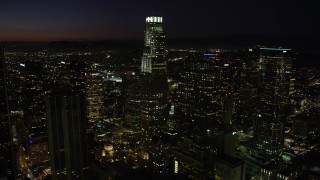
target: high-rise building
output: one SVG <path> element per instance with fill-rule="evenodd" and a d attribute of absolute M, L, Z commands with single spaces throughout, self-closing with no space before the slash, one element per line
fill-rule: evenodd
<path fill-rule="evenodd" d="M 141 91 L 139 80 L 140 73 L 138 73 L 134 71 L 127 71 L 124 77 L 123 82 L 124 86 L 125 106 L 125 121 L 124 123 L 126 127 L 136 133 L 136 132 L 140 131 L 140 126 L 141 114 L 140 103 L 141 105 L 140 89 Z"/>
<path fill-rule="evenodd" d="M 153 73 L 151 72 L 163 74 L 163 71 L 167 72 L 166 71 L 166 66 L 167 62 L 165 58 L 165 43 L 164 45 L 165 36 L 162 23 L 163 23 L 163 19 L 164 18 L 160 17 L 151 16 L 146 18 L 146 28 L 144 36 L 144 48 L 145 46 L 143 53 L 141 71 L 143 73 Z"/>
<path fill-rule="evenodd" d="M 87 126 L 85 111 L 85 104 L 84 95 L 80 93 L 73 93 L 67 90 L 62 92 L 57 92 L 47 97 L 46 104 L 48 127 L 49 156 L 52 174 L 53 179 L 86 179 L 88 171 L 88 161 L 86 133 L 86 124 Z"/>
<path fill-rule="evenodd" d="M 0 43 L 0 179 L 4 178 L 5 179 L 15 179 L 15 174 L 14 170 L 15 164 L 13 148 L 11 131 L 10 118 L 8 103 L 7 93 L 6 80 L 6 70 L 5 65 L 4 52 L 2 47 Z"/>
<path fill-rule="evenodd" d="M 252 130 L 254 120 L 256 116 L 257 110 L 257 96 L 258 68 L 257 64 L 258 64 L 257 60 L 259 57 L 259 53 L 257 48 L 253 49 L 250 49 L 244 52 L 243 51 L 244 55 L 241 59 L 241 63 L 239 71 L 240 72 L 239 77 L 240 86 L 239 89 L 239 100 L 236 106 L 236 117 L 235 126 L 239 129 L 245 132 Z"/>
<path fill-rule="evenodd" d="M 104 105 L 104 91 L 105 89 L 103 85 L 103 79 L 102 75 L 98 72 L 90 72 L 86 73 L 86 92 L 87 108 L 87 112 L 88 122 L 90 123 L 94 123 L 103 119 L 104 113 L 103 115 Z"/>
<path fill-rule="evenodd" d="M 144 39 L 144 47 L 142 61 L 140 78 L 141 84 L 141 103 L 142 107 L 141 116 L 141 121 L 142 143 L 144 153 L 147 158 L 153 135 L 158 137 L 161 131 L 166 131 L 167 127 L 168 111 L 168 100 L 167 96 L 168 92 L 167 67 L 167 61 L 165 55 L 165 45 L 164 43 L 165 37 L 163 29 L 163 18 L 161 17 L 152 16 L 146 18 L 146 27 Z M 153 167 L 159 167 L 164 165 L 161 163 L 153 162 L 150 159 L 150 163 L 154 163 Z"/>
<path fill-rule="evenodd" d="M 180 82 L 176 93 L 174 114 L 176 117 L 179 128 L 178 134 L 179 138 L 177 144 L 175 157 L 176 157 L 177 172 L 194 179 L 206 179 L 214 178 L 214 158 L 217 153 L 218 147 L 218 141 L 217 141 L 219 130 L 223 124 L 224 120 L 223 107 L 223 97 L 219 91 L 220 86 L 218 77 L 220 69 L 216 63 L 219 58 L 217 54 L 206 54 L 190 53 L 185 58 L 183 69 L 180 74 Z"/>
<path fill-rule="evenodd" d="M 157 135 L 160 131 L 164 129 L 166 123 L 167 113 L 167 94 L 168 88 L 167 75 L 164 42 L 165 37 L 162 24 L 162 17 L 156 17 L 152 16 L 146 18 L 146 24 L 144 48 L 142 60 L 141 73 L 140 78 L 141 76 L 142 108 L 142 124 L 143 142 L 147 143 L 151 141 L 153 135 Z"/>
<path fill-rule="evenodd" d="M 274 48 L 260 48 L 259 66 L 258 109 L 255 125 L 255 137 L 257 141 L 257 148 L 264 152 L 267 155 L 276 155 L 282 152 L 283 146 L 283 126 L 288 114 L 289 94 L 291 71 L 292 64 L 290 54 L 290 49 Z"/>

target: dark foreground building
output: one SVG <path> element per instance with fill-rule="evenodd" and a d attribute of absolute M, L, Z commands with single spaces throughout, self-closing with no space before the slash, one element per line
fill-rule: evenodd
<path fill-rule="evenodd" d="M 14 167 L 15 163 L 13 155 L 13 147 L 11 135 L 10 115 L 9 111 L 7 95 L 6 80 L 6 70 L 4 60 L 4 53 L 3 49 L 0 43 L 0 179 L 4 178 L 5 179 L 15 179 Z"/>
<path fill-rule="evenodd" d="M 85 102 L 83 94 L 79 93 L 65 92 L 60 92 L 51 94 L 46 100 L 46 105 L 48 125 L 49 156 L 52 174 L 53 179 L 86 179 L 88 175 L 88 160 L 86 136 L 86 129 Z"/>

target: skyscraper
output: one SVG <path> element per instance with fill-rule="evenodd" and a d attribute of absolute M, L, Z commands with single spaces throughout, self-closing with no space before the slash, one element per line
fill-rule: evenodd
<path fill-rule="evenodd" d="M 91 124 L 103 119 L 103 111 L 104 105 L 103 107 L 104 96 L 103 98 L 105 89 L 103 85 L 103 79 L 102 75 L 98 72 L 90 72 L 86 74 L 86 92 L 87 108 L 87 112 L 88 122 L 91 123 Z"/>
<path fill-rule="evenodd" d="M 79 93 L 76 94 L 69 91 L 65 91 L 61 92 L 58 92 L 51 95 L 46 99 L 46 104 L 48 127 L 49 157 L 53 179 L 86 179 L 88 167 L 88 160 L 86 136 L 86 127 L 85 102 L 83 94 Z"/>
<path fill-rule="evenodd" d="M 261 150 L 268 155 L 277 155 L 282 151 L 283 145 L 283 124 L 285 121 L 288 114 L 289 94 L 292 61 L 289 53 L 290 49 L 274 48 L 260 48 L 259 69 L 258 104 L 258 109 L 257 118 L 255 122 L 255 136 L 257 140 L 257 148 Z"/>
<path fill-rule="evenodd" d="M 259 56 L 259 48 L 249 49 L 246 53 L 245 57 L 241 61 L 241 65 L 239 79 L 240 83 L 239 92 L 239 101 L 236 107 L 236 116 L 237 122 L 236 120 L 235 124 L 239 130 L 240 129 L 246 132 L 252 129 L 253 125 L 253 122 L 257 115 L 257 91 L 258 83 L 257 85 L 258 79 L 258 64 L 257 60 Z"/>
<path fill-rule="evenodd" d="M 164 45 L 165 36 L 162 23 L 163 23 L 163 19 L 164 18 L 160 17 L 151 16 L 146 18 L 146 28 L 144 36 L 144 48 L 142 60 L 141 72 L 144 73 L 151 73 L 154 71 L 155 75 L 157 73 L 163 74 L 163 71 L 166 72 L 166 64 L 167 62 L 165 58 L 165 43 Z"/>
<path fill-rule="evenodd" d="M 219 58 L 216 54 L 205 54 L 189 53 L 185 58 L 183 69 L 180 74 L 180 82 L 177 90 L 175 106 L 175 115 L 179 125 L 179 129 L 178 133 L 179 139 L 177 145 L 175 157 L 176 157 L 177 172 L 181 173 L 193 179 L 209 179 L 214 177 L 214 157 L 217 153 L 217 137 L 224 120 L 223 111 L 223 102 L 222 97 L 219 92 L 220 87 L 219 82 L 219 69 L 216 63 Z"/>
<path fill-rule="evenodd" d="M 135 133 L 140 132 L 139 125 L 140 125 L 141 115 L 141 111 L 140 106 L 141 102 L 140 91 L 141 90 L 139 80 L 140 73 L 137 73 L 133 71 L 127 71 L 123 79 L 124 88 L 125 100 L 125 126 L 127 127 Z"/>
<path fill-rule="evenodd" d="M 6 77 L 6 70 L 5 65 L 4 52 L 2 47 L 0 43 L 0 179 L 4 178 L 11 179 L 15 179 L 14 169 L 15 163 L 14 159 L 13 152 L 10 122 L 8 102 L 7 96 Z"/>
<path fill-rule="evenodd" d="M 165 37 L 162 23 L 164 18 L 160 17 L 152 16 L 146 18 L 146 27 L 144 39 L 144 47 L 142 61 L 140 78 L 141 82 L 141 101 L 142 107 L 141 116 L 142 120 L 141 124 L 142 140 L 144 150 L 147 153 L 153 136 L 159 136 L 160 132 L 167 129 L 168 108 L 167 95 L 168 91 L 167 70 L 167 61 L 165 55 L 165 48 L 164 43 Z"/>

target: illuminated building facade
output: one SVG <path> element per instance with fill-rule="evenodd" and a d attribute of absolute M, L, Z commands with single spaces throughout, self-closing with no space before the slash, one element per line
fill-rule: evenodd
<path fill-rule="evenodd" d="M 104 97 L 104 91 L 105 89 L 103 85 L 103 78 L 101 74 L 97 72 L 90 72 L 86 74 L 86 95 L 87 105 L 86 103 L 87 109 L 87 113 L 88 121 L 89 123 L 93 123 L 103 119 L 104 115 L 103 113 L 104 109 L 104 101 L 103 103 Z"/>
<path fill-rule="evenodd" d="M 8 100 L 7 96 L 6 77 L 6 70 L 5 65 L 4 52 L 2 47 L 0 43 L 0 138 L 0 163 L 0 179 L 4 178 L 5 179 L 15 179 L 14 169 L 15 163 L 13 153 L 10 122 Z"/>
<path fill-rule="evenodd" d="M 258 109 L 257 118 L 255 122 L 255 136 L 257 140 L 257 148 L 263 151 L 268 155 L 277 155 L 283 150 L 283 125 L 288 115 L 289 93 L 292 64 L 290 54 L 290 49 L 272 48 L 260 48 L 259 68 L 258 105 Z"/>
<path fill-rule="evenodd" d="M 146 28 L 144 38 L 144 45 L 145 47 L 143 53 L 141 69 L 141 72 L 146 73 L 152 73 L 154 70 L 157 74 L 159 70 L 161 74 L 162 72 L 160 71 L 166 71 L 165 47 L 164 41 L 165 37 L 162 22 L 163 24 L 163 19 L 164 18 L 160 17 L 151 16 L 146 18 Z"/>
<path fill-rule="evenodd" d="M 83 94 L 79 93 L 74 93 L 67 91 L 54 93 L 46 98 L 46 105 L 48 128 L 48 142 L 50 162 L 53 179 L 86 179 L 88 176 L 88 161 L 86 131 L 87 125 L 85 111 L 85 103 Z"/>

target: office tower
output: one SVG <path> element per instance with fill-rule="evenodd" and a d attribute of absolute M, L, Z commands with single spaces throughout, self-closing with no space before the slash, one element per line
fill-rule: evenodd
<path fill-rule="evenodd" d="M 235 124 L 237 128 L 246 132 L 247 132 L 253 129 L 253 122 L 256 116 L 257 112 L 257 103 L 258 71 L 257 60 L 259 57 L 259 49 L 255 48 L 256 49 L 250 49 L 243 52 L 245 56 L 241 60 L 239 79 L 240 83 L 239 92 L 239 101 L 236 107 L 236 119 Z"/>
<path fill-rule="evenodd" d="M 167 127 L 168 111 L 168 102 L 167 95 L 168 91 L 167 72 L 167 63 L 165 55 L 165 48 L 164 43 L 165 37 L 162 24 L 163 20 L 162 17 L 151 16 L 146 18 L 146 27 L 144 39 L 144 47 L 141 66 L 141 72 L 140 76 L 141 84 L 141 121 L 142 143 L 144 153 L 143 157 L 148 157 L 148 152 L 151 144 L 152 136 L 159 136 L 160 132 L 166 131 Z M 149 160 L 150 163 L 157 164 L 152 167 L 159 167 L 164 165 L 158 162 L 154 162 L 151 160 Z"/>
<path fill-rule="evenodd" d="M 11 179 L 15 179 L 15 174 L 14 170 L 15 164 L 13 147 L 12 140 L 9 109 L 7 96 L 6 77 L 6 70 L 5 65 L 4 52 L 2 47 L 0 43 L 0 138 L 0 173 L 0 179 L 4 178 Z"/>
<path fill-rule="evenodd" d="M 217 139 L 220 129 L 223 125 L 224 118 L 223 111 L 223 98 L 220 94 L 219 90 L 220 86 L 217 72 L 219 72 L 219 69 L 216 63 L 219 58 L 216 54 L 203 54 L 189 53 L 185 58 L 183 66 L 183 69 L 180 74 L 180 80 L 175 99 L 175 114 L 179 128 L 178 134 L 179 138 L 176 149 L 176 158 L 177 172 L 194 179 L 203 179 L 214 178 L 214 157 L 217 153 L 218 144 Z"/>
<path fill-rule="evenodd" d="M 225 107 L 224 111 L 229 123 L 231 119 L 232 127 L 236 128 L 236 121 L 238 121 L 237 117 L 236 117 L 238 113 L 238 109 L 237 108 L 241 102 L 240 99 L 240 95 L 242 82 L 241 81 L 242 65 L 242 61 L 241 57 L 237 54 L 230 53 L 229 57 L 225 58 L 227 59 L 223 61 L 220 61 L 224 64 L 219 65 L 223 67 L 222 70 L 224 75 L 221 79 L 222 85 L 221 90 L 223 90 L 223 92 L 225 99 Z"/>
<path fill-rule="evenodd" d="M 162 23 L 162 17 L 156 17 L 152 16 L 146 18 L 146 26 L 144 44 L 145 47 L 143 53 L 141 71 L 141 89 L 142 97 L 141 101 L 142 107 L 142 141 L 147 144 L 150 143 L 153 135 L 157 135 L 159 132 L 164 130 L 166 126 L 167 114 L 167 95 L 168 89 L 167 76 L 166 63 L 164 41 L 165 38 Z"/>
<path fill-rule="evenodd" d="M 165 45 L 164 43 L 165 37 L 163 29 L 163 24 L 162 26 L 163 21 L 162 17 L 158 17 L 152 16 L 146 18 L 146 28 L 144 36 L 144 48 L 142 60 L 141 72 L 146 73 L 158 73 L 162 75 L 164 71 L 166 74 L 166 62 L 167 62 L 165 58 Z"/>
<path fill-rule="evenodd" d="M 88 157 L 87 152 L 86 131 L 86 127 L 85 100 L 83 94 L 79 93 L 74 93 L 68 90 L 65 90 L 60 92 L 56 92 L 50 95 L 46 99 L 46 105 L 48 128 L 48 137 L 49 153 L 51 169 L 53 179 L 86 179 L 88 171 Z"/>
<path fill-rule="evenodd" d="M 222 100 L 224 104 L 222 109 L 223 111 L 222 112 L 218 112 L 218 114 L 221 118 L 223 116 L 225 121 L 224 122 L 229 125 L 234 124 L 235 120 L 236 108 L 235 108 L 238 102 L 239 94 L 239 60 L 233 58 L 235 58 L 231 53 L 231 55 L 226 53 L 224 54 L 225 58 L 221 58 L 215 63 L 216 65 L 217 73 L 216 71 L 217 80 L 218 78 L 217 84 L 219 87 L 218 91 L 219 91 L 220 100 Z M 221 110 L 220 108 L 219 111 Z"/>
<path fill-rule="evenodd" d="M 105 89 L 103 85 L 103 79 L 102 75 L 98 72 L 90 72 L 86 73 L 86 95 L 87 105 L 86 103 L 87 108 L 87 112 L 88 122 L 90 123 L 94 123 L 103 119 L 104 115 L 103 113 L 104 107 L 104 101 L 103 103 L 104 97 Z"/>
<path fill-rule="evenodd" d="M 288 116 L 289 92 L 292 62 L 289 53 L 291 49 L 271 48 L 260 48 L 259 66 L 258 107 L 258 111 L 255 123 L 255 137 L 257 141 L 257 148 L 264 152 L 267 155 L 276 155 L 280 154 L 283 148 L 283 124 Z"/>
<path fill-rule="evenodd" d="M 127 71 L 125 74 L 123 81 L 124 86 L 125 106 L 125 121 L 124 123 L 127 128 L 131 130 L 135 133 L 139 131 L 140 131 L 141 110 L 140 106 L 141 104 L 141 92 L 139 75 L 140 73 L 133 71 Z"/>
<path fill-rule="evenodd" d="M 88 121 L 87 131 L 88 145 L 88 151 L 90 155 L 93 155 L 94 149 L 94 136 L 95 132 L 94 129 L 94 125 L 104 119 L 105 115 L 104 108 L 104 103 L 105 87 L 103 83 L 103 77 L 101 73 L 94 71 L 90 71 L 85 74 L 86 78 L 85 87 L 86 85 L 86 109 L 87 113 L 86 113 Z"/>

